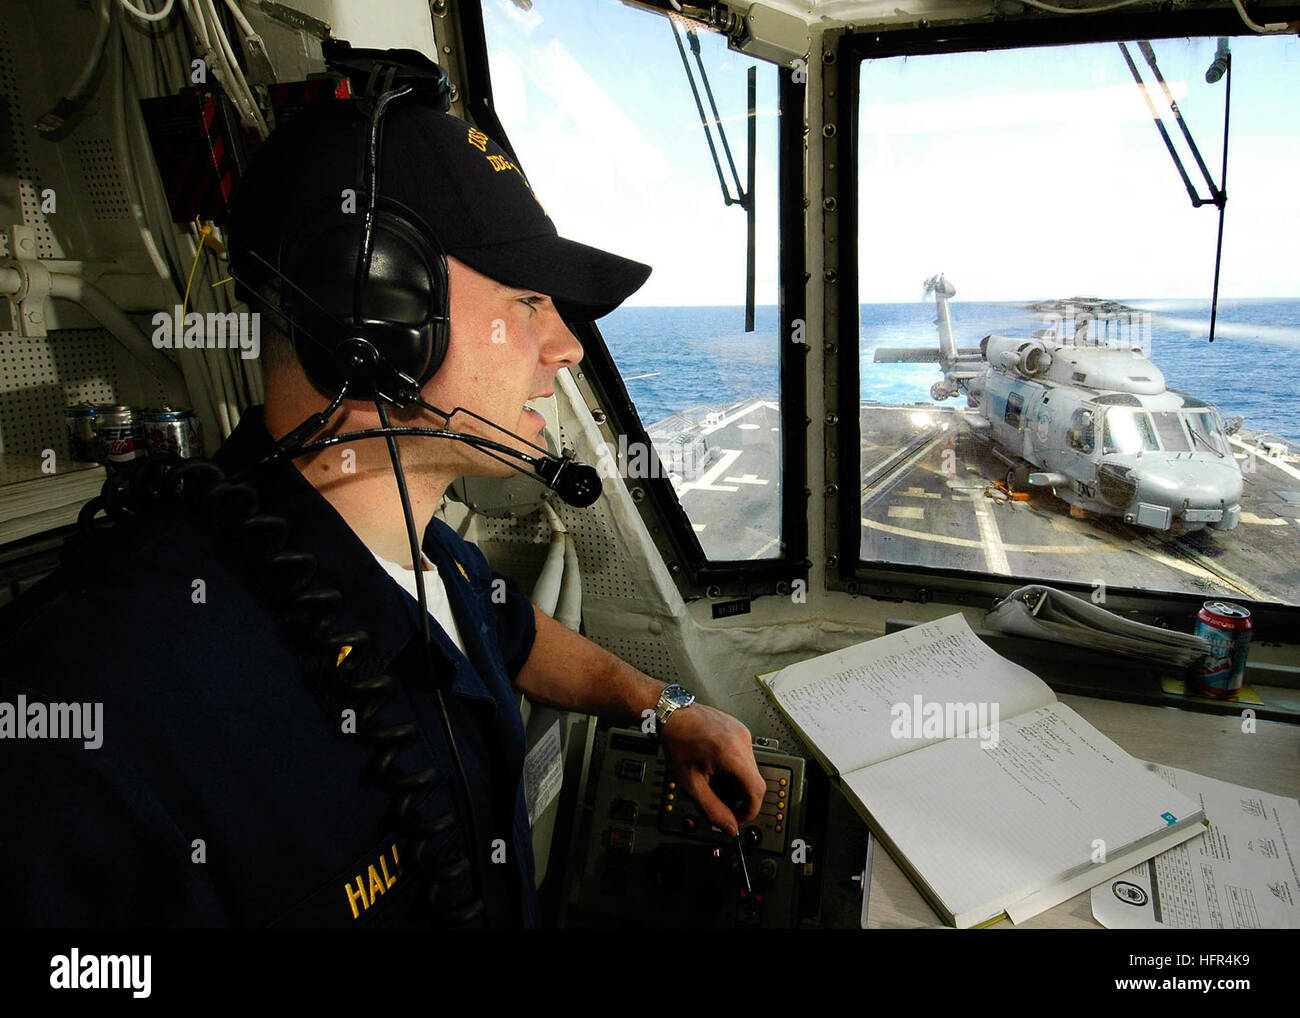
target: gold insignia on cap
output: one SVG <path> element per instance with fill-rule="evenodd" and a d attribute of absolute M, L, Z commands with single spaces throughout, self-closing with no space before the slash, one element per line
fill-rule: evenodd
<path fill-rule="evenodd" d="M 469 579 L 468 575 L 464 567 L 459 561 L 454 561 L 462 577 L 468 581 Z"/>
<path fill-rule="evenodd" d="M 476 128 L 470 126 L 467 138 L 468 142 L 478 148 L 481 152 L 486 152 L 486 146 L 489 139 L 487 135 Z"/>

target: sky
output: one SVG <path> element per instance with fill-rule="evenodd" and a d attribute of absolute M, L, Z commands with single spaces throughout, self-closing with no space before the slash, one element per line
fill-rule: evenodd
<path fill-rule="evenodd" d="M 860 255 L 862 301 L 898 302 L 919 300 L 923 279 L 941 270 L 957 287 L 959 300 L 1015 300 L 1085 294 L 1117 298 L 1209 298 L 1218 216 L 1211 207 L 1194 209 L 1116 45 L 876 60 L 862 65 Z M 667 20 L 608 0 L 534 0 L 527 12 L 511 0 L 485 0 L 484 15 L 497 112 L 536 191 L 563 235 L 647 262 L 655 272 L 630 305 L 738 305 L 744 300 L 745 216 L 739 207 L 726 207 Z M 1300 297 L 1300 158 L 1300 46 L 1294 38 L 1234 38 L 1232 123 L 1221 293 L 1225 298 Z M 715 33 L 699 32 L 703 56 L 742 181 L 745 173 L 745 69 L 758 66 L 758 304 L 777 300 L 777 74 L 789 72 L 730 51 Z M 1215 40 L 1156 41 L 1156 56 L 1215 181 L 1221 172 L 1224 82 L 1205 84 Z M 1166 123 L 1202 196 L 1208 190 L 1166 108 Z M 1133 59 L 1151 82 L 1146 62 L 1131 44 Z"/>
<path fill-rule="evenodd" d="M 746 218 L 740 206 L 726 206 L 668 20 L 607 0 L 535 0 L 526 14 L 509 0 L 485 0 L 483 7 L 495 106 L 530 182 L 562 235 L 651 264 L 654 272 L 629 305 L 687 306 L 743 304 L 745 292 Z M 758 144 L 756 162 L 757 304 L 777 303 L 777 68 L 729 51 L 717 34 L 700 32 L 703 59 L 742 184 L 746 174 L 746 68 L 757 65 Z M 719 157 L 734 197 L 735 186 L 719 145 Z"/>

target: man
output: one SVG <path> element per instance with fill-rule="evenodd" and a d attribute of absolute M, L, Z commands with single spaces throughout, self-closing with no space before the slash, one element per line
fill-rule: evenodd
<path fill-rule="evenodd" d="M 282 334 L 264 336 L 267 405 L 249 410 L 216 459 L 223 471 L 255 486 L 260 504 L 231 510 L 238 493 L 222 482 L 195 513 L 142 507 L 120 525 L 123 537 L 95 542 L 22 602 L 0 625 L 0 653 L 16 667 L 0 681 L 0 700 L 103 705 L 101 746 L 50 740 L 5 743 L 0 795 L 20 805 L 0 818 L 0 867 L 18 923 L 39 925 L 508 926 L 533 923 L 533 866 L 520 780 L 524 743 L 516 696 L 632 723 L 654 708 L 680 781 L 716 824 L 730 831 L 757 814 L 764 790 L 743 725 L 708 706 L 692 703 L 533 609 L 515 583 L 491 573 L 481 553 L 435 519 L 423 539 L 430 646 L 421 637 L 409 535 L 386 439 L 361 436 L 295 459 L 275 454 L 300 443 L 299 425 L 331 403 L 353 365 L 354 335 L 398 335 L 371 381 L 357 381 L 351 394 L 383 392 L 409 330 L 399 321 L 368 332 L 354 322 L 407 314 L 414 324 L 440 317 L 420 305 L 448 291 L 446 348 L 401 369 L 427 405 L 455 412 L 449 420 L 414 406 L 391 407 L 391 425 L 454 430 L 523 450 L 545 421 L 524 403 L 552 391 L 556 372 L 581 360 L 582 349 L 564 322 L 608 312 L 645 280 L 645 267 L 560 239 L 513 162 L 480 131 L 414 102 L 396 103 L 381 121 L 348 103 L 329 103 L 302 114 L 263 143 L 235 199 L 230 232 L 232 271 Z M 509 472 L 480 445 L 409 435 L 396 440 L 415 522 L 424 527 L 455 477 Z M 266 516 L 278 517 L 288 552 L 312 555 L 311 589 L 275 581 L 278 568 L 303 564 L 258 548 Z M 378 428 L 383 422 L 373 399 L 344 399 L 320 437 Z M 357 269 L 368 167 L 382 199 L 369 267 Z M 378 122 L 382 143 L 368 164 L 366 141 Z"/>

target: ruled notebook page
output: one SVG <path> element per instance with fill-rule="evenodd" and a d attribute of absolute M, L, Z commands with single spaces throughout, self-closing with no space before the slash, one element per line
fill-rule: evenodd
<path fill-rule="evenodd" d="M 941 741 L 945 736 L 897 737 L 895 719 L 912 722 L 918 695 L 923 706 L 956 703 L 995 706 L 1003 720 L 1056 700 L 1049 687 L 1026 669 L 996 654 L 975 635 L 962 615 L 956 614 L 788 667 L 774 675 L 761 677 L 796 727 L 841 774 Z M 890 713 L 898 703 L 907 706 L 907 716 Z"/>
<path fill-rule="evenodd" d="M 997 912 L 1041 887 L 1093 866 L 1099 838 L 1112 861 L 1131 845 L 1172 826 L 1162 813 L 1181 820 L 1200 812 L 1200 806 L 1166 784 L 1063 704 L 1055 703 L 1000 723 L 997 745 L 984 749 L 976 739 L 955 739 L 845 775 L 843 781 L 908 862 L 955 915 L 994 903 Z"/>

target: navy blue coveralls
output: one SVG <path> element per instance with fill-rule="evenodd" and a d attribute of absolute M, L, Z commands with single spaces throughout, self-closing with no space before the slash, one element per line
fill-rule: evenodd
<path fill-rule="evenodd" d="M 169 507 L 148 517 L 148 533 L 131 541 L 114 540 L 110 556 L 88 565 L 67 564 L 0 615 L 0 702 L 103 703 L 102 746 L 92 750 L 73 740 L 0 738 L 0 924 L 71 927 L 198 926 L 358 927 L 407 925 L 419 885 L 391 821 L 392 796 L 362 778 L 374 751 L 346 731 L 346 703 L 307 685 L 305 656 L 292 649 L 263 589 L 191 512 Z M 316 578 L 343 593 L 343 607 L 331 631 L 365 629 L 372 642 L 359 674 L 388 672 L 398 679 L 396 694 L 377 716 L 378 723 L 415 722 L 420 736 L 396 761 L 405 774 L 432 766 L 440 777 L 419 810 L 429 819 L 453 811 L 457 820 L 433 839 L 433 863 L 454 872 L 461 857 L 476 850 L 487 922 L 494 927 L 532 925 L 535 907 L 533 858 L 521 780 L 525 738 L 512 682 L 536 638 L 531 604 L 512 580 L 492 574 L 481 552 L 436 520 L 425 533 L 424 549 L 447 585 L 468 661 L 431 618 L 435 669 L 451 677 L 445 701 L 475 807 L 477 839 L 472 836 L 419 641 L 417 603 L 389 577 L 329 503 L 291 466 L 282 463 L 257 483 L 264 511 L 288 520 L 290 549 L 312 552 L 320 562 Z M 260 408 L 250 408 L 216 458 L 228 475 L 272 451 Z M 473 866 L 439 895 L 451 906 L 471 897 Z"/>

